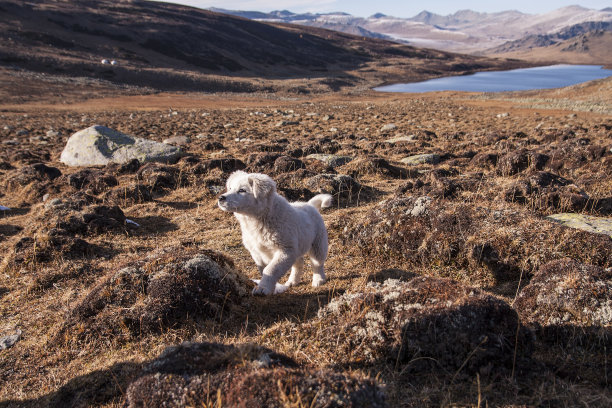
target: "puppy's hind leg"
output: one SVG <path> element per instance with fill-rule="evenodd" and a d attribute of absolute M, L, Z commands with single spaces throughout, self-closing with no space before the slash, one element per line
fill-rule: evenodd
<path fill-rule="evenodd" d="M 326 280 L 326 276 L 324 272 L 324 263 L 327 257 L 328 249 L 328 239 L 326 231 L 323 226 L 323 233 L 320 233 L 313 245 L 309 254 L 313 270 L 312 286 L 315 287 L 321 286 Z"/>
<path fill-rule="evenodd" d="M 324 259 L 320 260 L 313 256 L 311 256 L 310 259 L 313 269 L 313 273 L 312 286 L 315 287 L 321 286 L 326 280 L 326 276 L 324 272 Z"/>
<path fill-rule="evenodd" d="M 293 265 L 291 269 L 291 273 L 289 278 L 286 283 L 287 286 L 293 286 L 297 285 L 301 282 L 303 273 L 304 261 L 304 257 L 299 257 Z"/>

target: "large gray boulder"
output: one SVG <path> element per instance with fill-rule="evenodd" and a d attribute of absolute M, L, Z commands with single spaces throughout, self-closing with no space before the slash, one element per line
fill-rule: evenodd
<path fill-rule="evenodd" d="M 126 163 L 133 159 L 137 159 L 141 162 L 174 162 L 182 155 L 181 148 L 141 138 L 134 137 L 100 125 L 95 125 L 75 133 L 69 138 L 59 160 L 68 166 L 84 166 L 105 165 L 110 162 L 121 163 Z"/>

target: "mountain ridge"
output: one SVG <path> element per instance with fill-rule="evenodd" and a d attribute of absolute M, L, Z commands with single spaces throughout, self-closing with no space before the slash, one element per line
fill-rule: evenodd
<path fill-rule="evenodd" d="M 515 10 L 509 10 L 492 13 L 483 13 L 466 9 L 444 16 L 425 10 L 410 18 L 396 17 L 377 12 L 369 17 L 358 17 L 343 13 L 298 14 L 285 11 L 280 19 L 278 12 L 264 13 L 253 17 L 261 21 L 280 21 L 296 24 L 321 27 L 336 30 L 355 33 L 359 30 L 367 36 L 388 38 L 414 46 L 434 48 L 454 52 L 481 54 L 486 51 L 510 42 L 536 35 L 551 35 L 575 25 L 591 22 L 612 22 L 612 7 L 601 10 L 590 9 L 580 6 L 567 6 L 542 14 L 528 14 Z M 250 12 L 236 12 L 247 17 Z M 233 14 L 230 9 L 222 12 Z"/>

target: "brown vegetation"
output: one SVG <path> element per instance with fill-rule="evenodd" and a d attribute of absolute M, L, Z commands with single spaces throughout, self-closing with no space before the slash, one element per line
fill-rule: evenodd
<path fill-rule="evenodd" d="M 610 322 L 608 312 L 612 241 L 609 236 L 563 227 L 544 218 L 560 210 L 609 217 L 612 192 L 610 118 L 595 112 L 526 108 L 519 96 L 463 95 L 378 95 L 366 93 L 305 97 L 166 95 L 77 103 L 63 108 L 47 105 L 6 106 L 0 114 L 0 204 L 12 208 L 0 213 L 1 270 L 0 297 L 0 338 L 22 330 L 21 340 L 0 353 L 0 406 L 153 406 L 171 403 L 234 406 L 364 406 L 437 406 L 502 405 L 608 406 L 612 398 L 609 389 Z M 229 173 L 237 169 L 270 173 L 286 197 L 306 200 L 322 190 L 334 194 L 334 207 L 323 211 L 331 242 L 327 270 L 330 281 L 316 289 L 304 283 L 281 295 L 263 298 L 249 296 L 257 270 L 241 242 L 237 221 L 215 207 Z M 158 141 L 174 136 L 189 136 L 184 158 L 173 164 L 129 164 L 71 169 L 58 161 L 67 136 L 95 123 Z M 406 156 L 434 153 L 438 161 L 410 166 L 401 162 Z M 351 158 L 332 163 L 306 156 L 317 153 Z M 528 93 L 530 98 L 544 96 L 554 104 L 554 94 Z M 570 92 L 561 91 L 559 99 L 567 103 Z M 576 95 L 577 105 L 592 88 Z"/>

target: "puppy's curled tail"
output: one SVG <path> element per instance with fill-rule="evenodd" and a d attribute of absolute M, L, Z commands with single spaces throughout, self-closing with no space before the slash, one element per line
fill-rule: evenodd
<path fill-rule="evenodd" d="M 327 208 L 331 206 L 333 202 L 333 199 L 331 195 L 327 194 L 319 194 L 314 197 L 308 201 L 308 205 L 309 204 L 313 206 L 319 211 L 323 208 Z"/>

